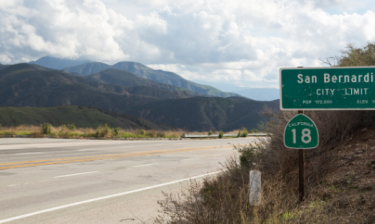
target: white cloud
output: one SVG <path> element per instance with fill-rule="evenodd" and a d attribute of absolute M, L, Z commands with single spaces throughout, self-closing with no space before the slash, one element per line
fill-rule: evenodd
<path fill-rule="evenodd" d="M 141 1 L 97 0 L 56 0 L 52 1 L 34 0 L 8 0 L 0 2 L 0 63 L 15 63 L 27 60 L 33 60 L 46 55 L 71 58 L 87 58 L 93 60 L 110 62 L 129 60 L 148 64 L 152 67 L 175 72 L 186 78 L 198 81 L 230 83 L 243 86 L 250 86 L 255 83 L 259 86 L 277 86 L 279 67 L 312 66 L 321 66 L 320 60 L 339 54 L 348 42 L 360 46 L 375 39 L 375 15 L 371 1 L 329 0 L 254 0 L 248 1 L 230 0 L 180 1 L 163 0 Z"/>

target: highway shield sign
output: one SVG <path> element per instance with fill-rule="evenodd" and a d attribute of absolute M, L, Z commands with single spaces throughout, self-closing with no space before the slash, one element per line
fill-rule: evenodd
<path fill-rule="evenodd" d="M 302 114 L 298 114 L 290 120 L 286 126 L 284 133 L 284 142 L 285 146 L 289 148 L 300 149 L 309 149 L 316 148 L 319 143 L 319 137 L 318 130 L 314 122 L 308 117 Z"/>

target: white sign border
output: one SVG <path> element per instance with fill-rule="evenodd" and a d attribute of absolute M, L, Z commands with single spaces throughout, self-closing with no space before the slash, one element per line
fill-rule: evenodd
<path fill-rule="evenodd" d="M 314 69 L 350 69 L 367 68 L 371 68 L 375 69 L 375 66 L 354 66 L 356 67 L 350 66 L 352 67 L 305 67 L 297 68 L 299 67 L 281 68 L 279 70 L 279 82 L 280 90 L 279 88 L 280 94 L 280 110 L 284 111 L 299 110 L 312 110 L 316 111 L 333 110 L 359 110 L 357 111 L 364 110 L 375 110 L 375 108 L 327 108 L 329 109 L 323 108 L 287 108 L 287 109 L 282 107 L 282 89 L 281 78 L 282 70 L 295 70 Z"/>
<path fill-rule="evenodd" d="M 304 114 L 298 114 L 296 115 L 289 120 L 285 127 L 284 132 L 283 141 L 284 145 L 286 148 L 295 149 L 314 149 L 318 147 L 319 147 L 319 130 L 315 123 L 311 118 Z M 315 126 L 315 127 L 317 131 L 317 135 L 318 139 L 317 138 L 318 143 L 317 141 L 317 146 L 308 148 L 301 148 L 289 147 L 285 145 L 285 135 L 287 127 L 290 121 L 294 119 L 296 117 L 300 115 L 304 116 L 310 119 Z"/>

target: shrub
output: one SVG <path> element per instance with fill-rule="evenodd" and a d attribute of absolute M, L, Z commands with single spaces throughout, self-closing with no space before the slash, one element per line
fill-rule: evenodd
<path fill-rule="evenodd" d="M 166 137 L 166 134 L 163 132 L 160 131 L 156 133 L 156 136 L 160 138 L 162 138 Z"/>
<path fill-rule="evenodd" d="M 109 126 L 107 124 L 103 125 L 105 126 L 101 125 L 97 128 L 97 130 L 95 134 L 96 137 L 107 137 L 111 134 L 111 130 Z"/>
<path fill-rule="evenodd" d="M 241 137 L 241 131 L 238 131 L 237 137 Z"/>
<path fill-rule="evenodd" d="M 222 130 L 221 130 L 218 137 L 221 138 L 222 138 L 224 134 Z"/>
<path fill-rule="evenodd" d="M 49 123 L 43 123 L 42 126 L 42 134 L 47 134 L 45 135 L 51 134 L 51 124 Z"/>
<path fill-rule="evenodd" d="M 75 123 L 71 124 L 68 124 L 67 127 L 70 131 L 72 131 L 76 129 L 76 126 L 73 124 Z"/>
<path fill-rule="evenodd" d="M 181 223 L 250 223 L 251 213 L 251 207 L 248 201 L 249 195 L 249 171 L 238 165 L 234 158 L 230 158 L 222 169 L 226 170 L 215 177 L 204 178 L 203 185 L 196 181 L 191 181 L 187 187 L 187 191 L 183 191 L 177 194 L 165 194 L 166 198 L 157 202 L 161 207 L 162 214 L 156 219 L 156 223 L 169 223 L 167 224 Z M 253 222 L 256 223 L 263 223 L 261 222 Z"/>
<path fill-rule="evenodd" d="M 246 129 L 242 132 L 241 137 L 247 137 L 248 135 L 248 131 Z"/>
<path fill-rule="evenodd" d="M 141 129 L 140 132 L 141 135 L 144 136 L 145 136 L 145 132 L 146 133 L 144 129 Z"/>
<path fill-rule="evenodd" d="M 156 132 L 154 131 L 146 131 L 148 132 L 143 135 L 144 137 L 148 137 L 151 138 L 156 137 Z"/>
<path fill-rule="evenodd" d="M 62 124 L 58 135 L 61 136 L 63 136 L 67 134 L 66 131 L 68 128 L 65 124 Z"/>
<path fill-rule="evenodd" d="M 119 135 L 120 131 L 120 127 L 116 127 L 115 129 L 114 127 L 114 135 L 117 136 Z"/>
<path fill-rule="evenodd" d="M 362 48 L 357 48 L 352 44 L 348 44 L 346 48 L 347 50 L 342 51 L 343 54 L 341 56 L 329 57 L 332 59 L 336 60 L 336 64 L 332 64 L 329 60 L 325 61 L 325 63 L 331 66 L 371 66 L 375 65 L 375 44 L 374 42 L 372 43 L 368 43 Z"/>
<path fill-rule="evenodd" d="M 213 133 L 211 129 L 208 133 L 208 135 L 213 135 L 211 134 Z"/>
<path fill-rule="evenodd" d="M 254 167 L 256 162 L 257 156 L 256 150 L 257 148 L 249 144 L 248 146 L 239 147 L 235 146 L 233 147 L 240 153 L 239 157 L 241 167 L 242 166 L 248 168 Z"/>

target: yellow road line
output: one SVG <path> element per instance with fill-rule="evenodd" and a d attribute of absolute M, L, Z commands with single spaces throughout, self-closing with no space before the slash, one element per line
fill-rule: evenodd
<path fill-rule="evenodd" d="M 114 154 L 102 155 L 98 155 L 79 157 L 62 158 L 52 159 L 37 160 L 31 161 L 14 162 L 6 163 L 1 163 L 0 166 L 6 165 L 19 164 L 30 163 L 34 163 L 45 162 L 53 160 L 53 161 L 64 160 L 69 160 L 85 158 L 93 158 L 106 156 L 110 157 L 114 156 L 129 155 L 135 154 L 152 153 L 156 153 L 168 151 L 177 152 L 181 150 L 190 149 L 205 149 L 218 148 L 218 146 L 214 146 L 216 147 L 194 147 L 188 148 L 172 149 L 162 150 L 148 151 L 136 152 L 128 153 Z M 224 148 L 228 148 L 227 146 Z"/>
<path fill-rule="evenodd" d="M 59 164 L 64 163 L 79 162 L 92 161 L 99 160 L 114 159 L 118 158 L 135 157 L 145 156 L 150 155 L 157 154 L 161 154 L 174 153 L 172 152 L 164 152 L 160 153 L 149 153 L 134 155 L 128 155 L 109 157 L 105 157 L 99 158 L 101 157 L 95 158 L 90 158 L 84 159 L 86 158 L 81 159 L 71 160 L 62 161 L 58 161 L 54 162 L 54 161 L 43 163 L 27 164 L 21 165 L 17 165 L 4 167 L 0 167 L 0 169 L 4 169 L 15 168 L 24 167 L 35 166 L 44 165 Z M 177 151 L 179 152 L 194 151 L 196 150 L 185 150 L 183 151 Z"/>
<path fill-rule="evenodd" d="M 60 164 L 64 163 L 81 162 L 99 160 L 114 159 L 119 158 L 134 157 L 151 155 L 156 154 L 167 154 L 171 153 L 184 152 L 202 150 L 206 149 L 225 148 L 230 148 L 234 146 L 212 146 L 210 147 L 195 147 L 175 149 L 160 150 L 152 151 L 138 152 L 118 154 L 100 155 L 80 157 L 63 158 L 28 161 L 17 162 L 7 163 L 0 163 L 0 170 L 6 169 L 35 166 L 43 165 Z"/>

